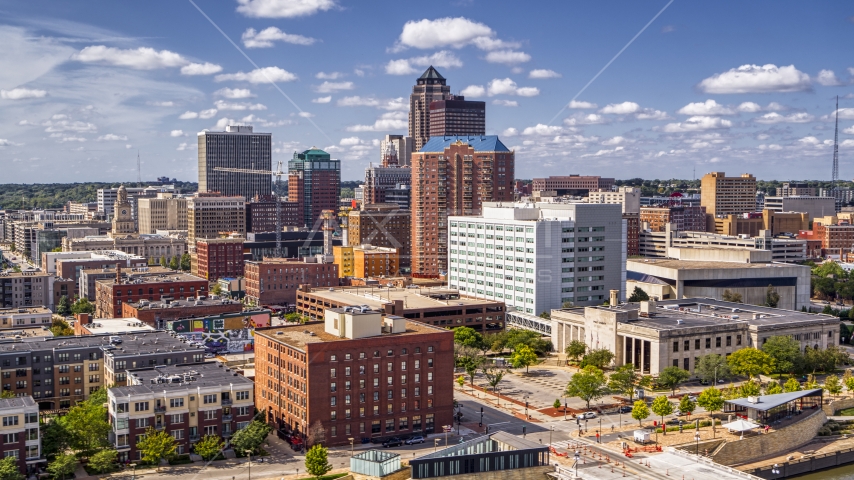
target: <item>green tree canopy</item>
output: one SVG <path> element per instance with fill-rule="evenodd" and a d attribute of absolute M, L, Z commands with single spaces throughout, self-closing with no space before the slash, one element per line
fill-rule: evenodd
<path fill-rule="evenodd" d="M 636 370 L 632 364 L 627 364 L 617 368 L 609 377 L 608 382 L 609 389 L 622 395 L 628 396 L 630 402 L 633 401 L 635 391 L 637 388 L 649 386 L 649 377 L 644 377 Z"/>
<path fill-rule="evenodd" d="M 606 380 L 603 371 L 593 366 L 588 366 L 573 375 L 566 388 L 565 394 L 570 397 L 576 397 L 581 399 L 586 402 L 587 409 L 590 409 L 590 402 L 605 396 L 608 392 Z"/>
<path fill-rule="evenodd" d="M 774 368 L 774 361 L 772 357 L 766 353 L 755 348 L 749 347 L 735 351 L 728 357 L 728 363 L 732 372 L 737 375 L 746 375 L 750 378 L 762 374 L 769 374 Z"/>
<path fill-rule="evenodd" d="M 111 448 L 106 448 L 96 453 L 91 457 L 90 457 L 87 465 L 89 469 L 93 470 L 97 473 L 106 473 L 111 471 L 116 467 L 117 451 Z"/>
<path fill-rule="evenodd" d="M 267 436 L 272 430 L 271 426 L 259 420 L 253 420 L 249 425 L 237 431 L 231 439 L 231 444 L 235 450 L 242 455 L 246 450 L 250 450 L 254 453 L 258 453 L 260 447 L 265 441 Z"/>
<path fill-rule="evenodd" d="M 731 375 L 729 366 L 725 357 L 717 354 L 709 354 L 701 356 L 695 365 L 694 373 L 700 378 L 708 382 L 713 382 L 717 379 L 728 379 Z"/>
<path fill-rule="evenodd" d="M 639 426 L 642 426 L 642 421 L 650 416 L 650 412 L 649 408 L 646 403 L 642 400 L 638 400 L 634 402 L 631 414 L 632 418 L 639 421 Z"/>
<path fill-rule="evenodd" d="M 510 358 L 510 361 L 514 368 L 520 368 L 525 367 L 527 374 L 530 365 L 535 365 L 538 360 L 537 354 L 527 345 L 522 345 L 514 351 Z"/>
<path fill-rule="evenodd" d="M 776 289 L 771 285 L 769 284 L 766 291 L 765 300 L 765 306 L 776 308 L 780 300 L 780 296 Z"/>
<path fill-rule="evenodd" d="M 645 291 L 637 286 L 635 286 L 632 293 L 627 300 L 628 302 L 632 303 L 636 303 L 642 301 L 648 301 L 650 297 Z"/>
<path fill-rule="evenodd" d="M 678 367 L 671 366 L 662 370 L 659 374 L 657 382 L 662 386 L 671 390 L 671 394 L 675 394 L 675 388 L 681 383 L 690 378 L 690 373 L 687 371 Z"/>
<path fill-rule="evenodd" d="M 180 259 L 176 256 L 174 256 L 170 259 L 169 263 L 169 267 L 173 270 L 179 270 L 180 268 Z"/>
<path fill-rule="evenodd" d="M 662 431 L 666 436 L 666 430 L 665 426 L 664 417 L 673 413 L 673 406 L 669 399 L 664 395 L 662 395 L 655 398 L 651 405 L 651 411 L 661 418 L 662 427 L 663 427 Z"/>
<path fill-rule="evenodd" d="M 583 341 L 574 340 L 565 348 L 565 352 L 568 357 L 577 362 L 585 353 L 587 348 L 586 344 Z"/>
<path fill-rule="evenodd" d="M 592 366 L 598 369 L 603 369 L 608 366 L 609 366 L 615 357 L 615 354 L 609 350 L 604 348 L 602 349 L 595 349 L 588 351 L 588 353 L 583 356 L 580 366 L 583 368 L 588 366 Z"/>
<path fill-rule="evenodd" d="M 482 372 L 487 379 L 487 383 L 492 389 L 494 393 L 505 375 L 506 371 L 500 368 L 487 364 L 482 367 Z"/>
<path fill-rule="evenodd" d="M 803 368 L 804 358 L 801 352 L 800 342 L 788 335 L 782 336 L 773 336 L 767 339 L 762 346 L 761 350 L 769 355 L 774 360 L 774 373 L 787 373 L 792 374 L 796 372 L 800 372 Z"/>
<path fill-rule="evenodd" d="M 464 326 L 458 327 L 453 330 L 454 334 L 454 341 L 456 344 L 481 350 L 484 342 L 483 335 L 472 328 Z"/>
<path fill-rule="evenodd" d="M 63 295 L 58 302 L 56 307 L 56 311 L 57 315 L 63 316 L 63 317 L 71 315 L 71 304 L 67 296 Z"/>
<path fill-rule="evenodd" d="M 307 451 L 305 459 L 305 465 L 308 473 L 318 478 L 332 470 L 332 466 L 328 461 L 328 449 L 319 444 L 316 444 Z"/>
<path fill-rule="evenodd" d="M 63 318 L 53 317 L 52 322 L 50 329 L 51 333 L 56 337 L 65 336 L 74 336 L 74 330 L 70 326 Z"/>
<path fill-rule="evenodd" d="M 64 433 L 67 437 L 68 446 L 82 458 L 88 458 L 97 452 L 109 446 L 108 437 L 111 427 L 107 420 L 108 416 L 107 408 L 103 407 L 105 390 L 104 391 L 72 407 L 65 416 L 58 419 L 62 424 Z"/>
<path fill-rule="evenodd" d="M 740 398 L 744 398 L 752 396 L 759 396 L 761 388 L 759 382 L 753 379 L 751 379 L 739 386 L 740 392 Z"/>
<path fill-rule="evenodd" d="M 783 393 L 783 389 L 781 384 L 777 380 L 773 380 L 767 383 L 764 390 L 764 395 L 771 395 L 776 394 Z"/>
<path fill-rule="evenodd" d="M 93 304 L 85 297 L 81 297 L 71 306 L 72 314 L 77 314 L 86 313 L 90 315 L 94 314 L 96 309 L 94 304 Z"/>
<path fill-rule="evenodd" d="M 714 387 L 710 387 L 702 391 L 697 400 L 697 404 L 706 410 L 711 414 L 722 409 L 724 405 L 724 399 L 721 391 Z M 715 428 L 715 423 L 713 420 L 713 433 Z"/>
<path fill-rule="evenodd" d="M 801 391 L 801 385 L 795 377 L 789 377 L 783 386 L 783 391 L 787 393 L 792 392 Z"/>
<path fill-rule="evenodd" d="M 216 435 L 205 435 L 196 443 L 194 449 L 196 454 L 197 454 L 207 461 L 216 457 L 220 452 L 224 446 L 224 442 Z"/>
<path fill-rule="evenodd" d="M 161 460 L 171 458 L 175 453 L 177 445 L 175 438 L 166 431 L 157 431 L 150 426 L 146 431 L 143 439 L 137 443 L 137 450 L 142 454 L 142 461 L 159 466 Z"/>
<path fill-rule="evenodd" d="M 839 264 L 834 261 L 827 261 L 820 265 L 816 267 L 812 270 L 812 274 L 818 277 L 833 277 L 839 279 L 845 277 L 845 272 Z"/>
<path fill-rule="evenodd" d="M 683 395 L 680 400 L 679 404 L 679 408 L 680 412 L 689 414 L 693 413 L 696 408 L 696 403 L 690 399 L 690 395 Z"/>
<path fill-rule="evenodd" d="M 743 298 L 741 294 L 730 290 L 726 288 L 723 293 L 722 298 L 724 301 L 736 303 L 743 303 Z"/>
<path fill-rule="evenodd" d="M 25 480 L 25 476 L 20 473 L 16 458 L 11 456 L 0 459 L 0 480 Z"/>
<path fill-rule="evenodd" d="M 191 257 L 189 253 L 185 252 L 181 257 L 180 262 L 180 269 L 183 271 L 190 271 L 191 269 Z"/>
<path fill-rule="evenodd" d="M 64 480 L 66 476 L 73 474 L 77 464 L 77 460 L 74 455 L 68 454 L 59 454 L 54 459 L 47 467 L 47 471 L 55 478 L 59 478 Z"/>
<path fill-rule="evenodd" d="M 837 375 L 828 375 L 825 379 L 824 389 L 829 393 L 834 396 L 838 395 L 842 390 L 842 384 Z"/>

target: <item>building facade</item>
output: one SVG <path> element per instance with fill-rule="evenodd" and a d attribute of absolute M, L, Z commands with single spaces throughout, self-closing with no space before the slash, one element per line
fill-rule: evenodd
<path fill-rule="evenodd" d="M 244 202 L 257 196 L 268 196 L 272 194 L 272 175 L 265 175 L 235 170 L 271 171 L 272 166 L 271 147 L 271 133 L 253 133 L 253 126 L 237 126 L 229 125 L 224 132 L 203 131 L 198 134 L 198 155 L 199 193 L 214 193 L 227 197 L 243 197 Z"/>
<path fill-rule="evenodd" d="M 215 280 L 225 277 L 236 277 L 243 276 L 244 270 L 243 238 L 217 238 L 215 239 L 200 239 L 196 241 L 195 261 L 192 263 L 193 269 L 192 273 L 196 276 L 210 280 Z"/>
<path fill-rule="evenodd" d="M 179 198 L 170 193 L 158 193 L 156 198 L 140 198 L 138 201 L 138 229 L 139 233 L 148 234 L 154 234 L 158 230 L 188 230 L 187 202 L 186 198 Z"/>
<path fill-rule="evenodd" d="M 233 233 L 244 236 L 246 232 L 245 200 L 240 196 L 222 196 L 215 194 L 199 194 L 187 200 L 188 214 L 188 243 L 191 249 L 195 248 L 196 239 L 207 239 L 216 238 Z"/>
<path fill-rule="evenodd" d="M 369 310 L 333 309 L 327 311 L 323 321 L 256 332 L 256 401 L 259 411 L 266 413 L 266 421 L 280 430 L 309 437 L 307 442 L 335 446 L 350 444 L 349 438 L 381 438 L 399 435 L 436 433 L 443 425 L 451 425 L 453 418 L 453 398 L 445 393 L 453 386 L 453 333 L 446 330 Z"/>
<path fill-rule="evenodd" d="M 396 248 L 399 254 L 400 267 L 407 272 L 411 266 L 411 247 L 412 243 L 411 214 L 410 210 L 403 210 L 394 204 L 386 203 L 384 204 L 363 204 L 362 209 L 349 212 L 348 219 L 348 241 L 350 245 L 358 245 L 367 244 L 379 247 Z"/>
<path fill-rule="evenodd" d="M 705 207 L 707 213 L 713 216 L 754 212 L 756 208 L 756 179 L 753 175 L 745 173 L 738 177 L 727 177 L 725 172 L 712 172 L 703 176 L 701 180 L 701 205 Z"/>
<path fill-rule="evenodd" d="M 278 213 L 279 219 L 279 225 L 282 227 L 303 226 L 303 217 L 298 203 L 279 199 L 279 204 L 277 208 L 276 199 L 272 198 L 258 198 L 248 202 L 245 204 L 246 212 L 246 229 L 247 233 L 254 233 L 275 232 L 277 228 L 277 223 L 276 219 Z"/>
<path fill-rule="evenodd" d="M 292 305 L 296 303 L 297 291 L 301 285 L 309 285 L 320 288 L 337 287 L 339 282 L 338 266 L 334 264 L 326 264 L 294 259 L 265 258 L 259 261 L 249 261 L 245 262 L 246 297 L 260 305 Z"/>
<path fill-rule="evenodd" d="M 707 219 L 704 206 L 679 206 L 641 207 L 639 221 L 644 225 L 644 229 L 655 232 L 663 231 L 668 224 L 675 224 L 677 230 L 684 231 L 697 231 L 701 232 L 706 231 Z"/>
<path fill-rule="evenodd" d="M 0 416 L 3 420 L 0 431 L 3 441 L 3 456 L 15 458 L 19 471 L 29 476 L 34 474 L 36 465 L 48 462 L 42 455 L 42 445 L 40 432 L 39 411 L 38 406 L 31 396 L 20 396 L 16 398 L 6 398 L 0 399 Z"/>
<path fill-rule="evenodd" d="M 775 197 L 765 196 L 765 209 L 776 212 L 803 212 L 808 214 L 809 221 L 819 217 L 830 216 L 836 214 L 836 200 L 832 197 L 817 197 L 797 196 Z"/>
<path fill-rule="evenodd" d="M 411 154 L 415 151 L 412 137 L 403 135 L 386 135 L 380 144 L 380 152 L 386 152 L 390 146 L 393 146 L 398 155 L 398 164 L 402 166 L 407 166 L 410 164 Z"/>
<path fill-rule="evenodd" d="M 0 274 L 0 292 L 2 292 L 0 307 L 20 307 L 43 306 L 53 309 L 53 287 L 55 276 L 44 272 L 8 272 Z"/>
<path fill-rule="evenodd" d="M 611 191 L 615 181 L 613 178 L 605 178 L 593 176 L 569 175 L 567 176 L 552 176 L 545 178 L 535 178 L 533 179 L 531 188 L 533 192 L 540 191 L 553 191 L 560 196 L 566 195 L 583 196 L 587 196 L 591 192 L 597 192 L 602 190 Z"/>
<path fill-rule="evenodd" d="M 565 305 L 597 305 L 608 299 L 610 289 L 625 292 L 626 234 L 620 206 L 611 204 L 540 204 L 535 207 L 530 204 L 508 204 L 486 203 L 481 217 L 449 216 L 449 267 L 448 286 L 473 297 L 504 302 L 507 306 L 526 313 L 537 315 Z"/>
<path fill-rule="evenodd" d="M 334 262 L 338 267 L 338 273 L 341 278 L 347 277 L 364 278 L 398 276 L 400 272 L 399 254 L 396 248 L 380 247 L 364 244 L 366 245 L 333 247 Z"/>
<path fill-rule="evenodd" d="M 388 142 L 383 152 L 381 165 L 377 167 L 371 166 L 365 169 L 365 182 L 363 187 L 362 204 L 368 204 L 387 203 L 386 195 L 388 190 L 411 184 L 411 169 L 407 166 L 399 166 L 399 155 L 393 142 Z"/>
<path fill-rule="evenodd" d="M 417 80 L 410 97 L 409 120 L 408 136 L 413 139 L 413 152 L 419 151 L 430 140 L 430 106 L 434 101 L 443 100 L 451 97 L 451 88 L 446 83 L 446 79 L 431 65 Z"/>
<path fill-rule="evenodd" d="M 447 272 L 447 235 L 448 217 L 455 215 L 480 215 L 483 202 L 508 202 L 513 200 L 513 187 L 515 167 L 515 153 L 507 148 L 496 136 L 475 137 L 436 137 L 427 142 L 421 150 L 412 156 L 412 276 L 423 278 L 437 278 Z"/>
<path fill-rule="evenodd" d="M 313 147 L 308 150 L 294 153 L 293 159 L 288 161 L 288 201 L 296 203 L 301 214 L 301 226 L 312 228 L 320 218 L 323 210 L 338 210 L 339 204 L 341 175 L 340 160 L 334 159 L 325 151 Z"/>
<path fill-rule="evenodd" d="M 36 306 L 38 307 L 14 308 L 0 308 L 0 329 L 5 330 L 27 328 L 31 328 L 36 326 L 51 325 L 52 321 L 52 311 L 46 307 Z"/>
<path fill-rule="evenodd" d="M 208 280 L 185 273 L 172 272 L 156 276 L 142 276 L 122 277 L 121 272 L 117 271 L 114 278 L 97 280 L 95 284 L 95 302 L 97 318 L 121 318 L 123 314 L 122 304 L 130 302 L 135 303 L 145 299 L 149 302 L 176 299 L 182 299 L 208 295 Z"/>
<path fill-rule="evenodd" d="M 587 203 L 620 204 L 624 214 L 636 214 L 640 213 L 640 205 L 641 189 L 637 187 L 620 186 L 616 191 L 610 190 L 601 190 L 588 192 Z"/>
<path fill-rule="evenodd" d="M 486 134 L 485 121 L 485 102 L 479 101 L 467 101 L 462 95 L 450 95 L 447 99 L 435 100 L 429 104 L 429 137 L 446 136 L 474 136 Z"/>
<path fill-rule="evenodd" d="M 182 319 L 241 312 L 243 308 L 242 304 L 238 301 L 216 298 L 195 297 L 187 299 L 178 299 L 167 301 L 156 301 L 140 300 L 136 302 L 126 302 L 121 304 L 122 312 L 121 318 L 134 318 L 157 329 L 164 329 L 169 321 Z"/>

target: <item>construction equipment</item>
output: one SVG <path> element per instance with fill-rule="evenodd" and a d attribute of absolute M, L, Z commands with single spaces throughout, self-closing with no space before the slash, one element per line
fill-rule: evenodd
<path fill-rule="evenodd" d="M 261 175 L 271 175 L 276 177 L 275 186 L 272 193 L 276 206 L 276 245 L 275 249 L 277 257 L 282 258 L 282 224 L 281 220 L 282 212 L 281 200 L 277 192 L 281 185 L 281 178 L 284 174 L 282 169 L 283 165 L 283 161 L 278 161 L 276 170 L 274 171 L 220 167 L 214 167 L 213 170 L 218 171 L 236 173 L 241 173 Z"/>

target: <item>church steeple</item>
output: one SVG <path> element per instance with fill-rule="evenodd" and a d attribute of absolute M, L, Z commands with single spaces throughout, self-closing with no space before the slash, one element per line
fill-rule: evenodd
<path fill-rule="evenodd" d="M 128 196 L 126 187 L 122 184 L 117 191 L 117 197 L 114 206 L 114 214 L 112 222 L 112 227 L 111 236 L 128 235 L 137 233 L 135 224 L 131 212 L 131 205 Z"/>

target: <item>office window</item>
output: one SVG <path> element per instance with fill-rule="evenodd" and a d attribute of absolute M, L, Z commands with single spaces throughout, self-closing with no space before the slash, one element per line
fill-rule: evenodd
<path fill-rule="evenodd" d="M 700 339 L 695 339 L 694 344 L 694 348 L 695 350 L 699 350 L 700 348 Z"/>
<path fill-rule="evenodd" d="M 732 340 L 731 336 L 726 336 L 726 345 L 727 347 L 732 346 Z"/>
<path fill-rule="evenodd" d="M 711 338 L 706 338 L 705 341 L 705 348 L 711 348 Z"/>
<path fill-rule="evenodd" d="M 716 344 L 715 346 L 719 348 L 720 346 L 721 348 L 721 337 L 716 337 Z"/>

